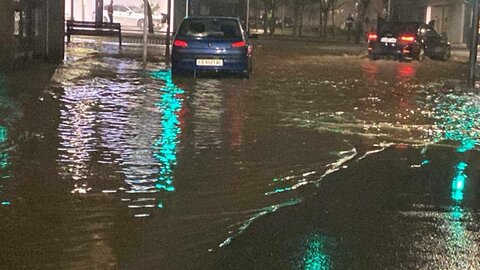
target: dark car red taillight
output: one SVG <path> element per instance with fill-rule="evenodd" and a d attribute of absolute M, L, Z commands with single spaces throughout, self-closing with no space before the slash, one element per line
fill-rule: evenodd
<path fill-rule="evenodd" d="M 245 47 L 247 45 L 245 41 L 240 41 L 236 42 L 233 42 L 231 45 L 232 48 L 236 48 Z"/>
<path fill-rule="evenodd" d="M 415 40 L 415 36 L 411 35 L 404 35 L 400 36 L 400 38 L 401 42 L 408 43 L 413 43 Z"/>
<path fill-rule="evenodd" d="M 186 41 L 177 39 L 175 40 L 174 41 L 173 46 L 184 48 L 185 48 L 189 45 L 188 44 Z"/>
<path fill-rule="evenodd" d="M 378 37 L 376 33 L 369 33 L 368 36 L 368 40 L 371 41 L 376 41 Z"/>

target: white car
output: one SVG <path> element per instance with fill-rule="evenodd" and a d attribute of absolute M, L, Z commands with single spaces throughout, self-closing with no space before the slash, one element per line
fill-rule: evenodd
<path fill-rule="evenodd" d="M 144 10 L 136 6 L 132 6 L 113 4 L 113 23 L 120 23 L 122 26 L 143 28 L 144 22 Z M 166 22 L 166 17 L 164 16 L 153 15 L 154 28 L 161 29 Z M 104 18 L 104 22 L 109 22 L 108 11 L 108 5 L 106 5 L 103 10 Z"/>

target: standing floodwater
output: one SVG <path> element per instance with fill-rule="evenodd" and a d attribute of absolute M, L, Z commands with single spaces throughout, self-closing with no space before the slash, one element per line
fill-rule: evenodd
<path fill-rule="evenodd" d="M 0 263 L 8 269 L 229 269 L 219 258 L 233 258 L 223 252 L 236 249 L 235 241 L 263 239 L 254 233 L 259 228 L 282 231 L 282 223 L 291 224 L 283 211 L 280 219 L 274 219 L 277 212 L 294 207 L 300 211 L 297 227 L 309 227 L 312 206 L 304 201 L 321 192 L 324 179 L 348 169 L 349 165 L 377 155 L 392 145 L 404 149 L 448 141 L 449 149 L 455 149 L 459 141 L 470 148 L 477 143 L 476 132 L 453 129 L 450 119 L 469 119 L 478 115 L 478 111 L 467 109 L 478 103 L 473 95 L 462 93 L 454 86 L 465 71 L 465 66 L 457 62 L 416 62 L 370 61 L 345 49 L 347 54 L 333 55 L 330 48 L 304 43 L 310 49 L 298 54 L 297 44 L 260 41 L 256 50 L 254 72 L 250 80 L 221 77 L 172 78 L 169 69 L 160 64 L 143 65 L 132 57 L 84 48 L 68 48 L 67 59 L 60 67 L 44 67 L 0 76 L 0 182 L 1 241 L 3 245 Z M 356 264 L 346 260 L 355 251 L 343 251 L 335 236 L 313 231 L 300 242 L 298 251 L 292 240 L 292 254 L 303 254 L 304 258 L 285 256 L 286 264 L 272 265 L 265 256 L 260 268 L 309 269 L 321 265 L 328 269 L 348 267 Z M 249 232 L 250 228 L 266 217 L 273 222 Z M 337 215 L 324 212 L 331 219 L 326 226 L 336 227 Z M 353 188 L 337 195 L 354 195 L 360 190 Z M 241 256 L 230 265 L 239 265 L 250 258 Z M 459 162 L 456 173 L 461 174 L 466 168 Z M 468 142 L 458 137 L 465 133 L 471 134 Z M 405 211 L 400 215 L 409 216 L 413 212 Z M 459 216 L 466 211 L 456 208 Z M 478 126 L 473 119 L 468 125 Z"/>

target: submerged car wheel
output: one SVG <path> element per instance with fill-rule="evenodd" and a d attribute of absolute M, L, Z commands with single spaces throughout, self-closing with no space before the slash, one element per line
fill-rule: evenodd
<path fill-rule="evenodd" d="M 172 64 L 171 67 L 171 74 L 172 76 L 176 76 L 180 75 L 180 73 L 178 69 L 175 65 Z"/>
<path fill-rule="evenodd" d="M 373 61 L 378 60 L 378 56 L 374 54 L 371 54 L 367 57 L 369 57 L 369 59 Z"/>
<path fill-rule="evenodd" d="M 420 47 L 420 48 L 417 55 L 417 59 L 420 63 L 421 62 L 425 59 L 425 51 L 423 47 Z"/>

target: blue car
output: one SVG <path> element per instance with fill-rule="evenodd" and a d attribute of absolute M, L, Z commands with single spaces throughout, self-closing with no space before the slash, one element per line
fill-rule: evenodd
<path fill-rule="evenodd" d="M 194 76 L 198 72 L 222 72 L 239 74 L 248 78 L 250 74 L 252 66 L 252 47 L 242 27 L 238 18 L 228 17 L 199 16 L 185 18 L 181 24 L 173 42 L 171 57 L 171 69 L 173 75 L 193 72 Z"/>

